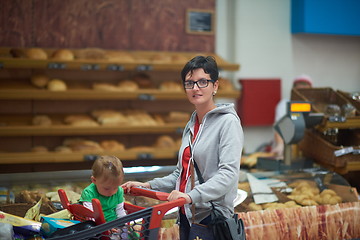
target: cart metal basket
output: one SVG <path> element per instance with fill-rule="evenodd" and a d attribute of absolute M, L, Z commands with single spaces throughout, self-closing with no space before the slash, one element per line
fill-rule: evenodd
<path fill-rule="evenodd" d="M 169 194 L 144 188 L 137 188 L 131 188 L 130 195 L 148 197 L 162 201 L 166 201 L 162 203 L 146 208 L 126 203 L 125 204 L 125 208 L 129 214 L 127 216 L 108 222 L 94 226 L 90 224 L 84 227 L 80 230 L 73 229 L 65 235 L 53 236 L 46 239 L 57 240 L 61 240 L 65 239 L 69 240 L 96 239 L 106 240 L 119 239 L 127 239 L 131 240 L 136 239 L 153 240 L 158 239 L 159 231 L 163 217 L 168 211 L 176 207 L 182 207 L 185 203 L 185 199 L 181 198 L 173 201 L 167 201 L 167 198 Z"/>

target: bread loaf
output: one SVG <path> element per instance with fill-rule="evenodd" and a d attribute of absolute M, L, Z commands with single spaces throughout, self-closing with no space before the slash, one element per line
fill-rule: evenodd
<path fill-rule="evenodd" d="M 118 88 L 122 91 L 135 91 L 139 89 L 139 87 L 137 83 L 133 81 L 129 80 L 124 80 L 118 83 Z"/>
<path fill-rule="evenodd" d="M 52 121 L 49 116 L 45 115 L 38 115 L 34 117 L 33 116 L 32 123 L 33 125 L 40 126 L 50 126 L 52 125 Z"/>
<path fill-rule="evenodd" d="M 176 146 L 175 142 L 170 136 L 166 135 L 161 135 L 163 136 L 159 136 L 156 141 L 154 145 L 154 147 L 159 148 L 163 148 L 168 149 L 175 148 Z"/>
<path fill-rule="evenodd" d="M 47 85 L 47 89 L 51 91 L 65 91 L 67 90 L 67 86 L 65 82 L 63 80 L 57 79 L 52 79 L 52 81 L 51 79 Z"/>
<path fill-rule="evenodd" d="M 46 60 L 48 58 L 47 54 L 43 49 L 39 48 L 28 48 L 30 49 L 25 49 L 25 56 L 30 59 L 42 60 Z"/>
<path fill-rule="evenodd" d="M 125 149 L 125 148 L 124 144 L 121 143 L 115 140 L 105 140 L 100 142 L 100 146 L 106 151 L 124 151 Z"/>
<path fill-rule="evenodd" d="M 92 87 L 95 90 L 112 91 L 121 91 L 121 89 L 117 86 L 113 85 L 115 84 L 105 83 L 94 83 Z"/>
<path fill-rule="evenodd" d="M 106 53 L 106 59 L 110 61 L 118 61 L 122 63 L 133 63 L 135 60 L 133 56 L 129 53 L 120 51 L 109 51 L 107 52 Z"/>
<path fill-rule="evenodd" d="M 170 91 L 183 92 L 184 90 L 183 86 L 179 83 L 171 81 L 166 81 L 161 83 L 159 89 L 165 91 Z"/>
<path fill-rule="evenodd" d="M 33 85 L 39 88 L 45 88 L 49 82 L 50 79 L 44 74 L 36 74 L 32 76 L 31 77 L 31 81 L 32 85 Z"/>
<path fill-rule="evenodd" d="M 80 114 L 75 114 L 73 115 L 69 115 L 65 117 L 64 121 L 65 123 L 70 125 L 73 126 L 81 127 L 82 126 L 86 127 L 99 126 L 99 124 L 89 116 L 88 115 Z"/>
<path fill-rule="evenodd" d="M 132 77 L 132 81 L 134 81 L 139 87 L 140 88 L 145 89 L 154 88 L 155 86 L 151 79 L 151 78 L 148 74 L 144 73 L 138 73 Z"/>
<path fill-rule="evenodd" d="M 101 152 L 104 150 L 97 142 L 89 140 L 77 139 L 66 139 L 64 142 L 64 146 L 70 147 L 73 152 Z"/>
<path fill-rule="evenodd" d="M 190 116 L 190 114 L 185 112 L 174 111 L 170 111 L 168 115 L 166 121 L 169 122 L 187 122 L 189 120 Z"/>
<path fill-rule="evenodd" d="M 90 59 L 95 60 L 106 59 L 106 53 L 103 49 L 97 48 L 84 48 L 86 49 L 82 49 L 75 52 L 75 58 L 80 59 Z"/>
<path fill-rule="evenodd" d="M 128 122 L 128 120 L 121 112 L 113 110 L 95 110 L 92 112 L 92 116 L 96 118 L 98 122 L 102 125 L 115 125 L 113 126 L 127 124 Z"/>
<path fill-rule="evenodd" d="M 62 60 L 69 61 L 74 60 L 75 57 L 72 51 L 68 49 L 59 49 L 55 51 L 53 52 L 55 53 L 53 53 L 51 58 L 57 60 Z"/>

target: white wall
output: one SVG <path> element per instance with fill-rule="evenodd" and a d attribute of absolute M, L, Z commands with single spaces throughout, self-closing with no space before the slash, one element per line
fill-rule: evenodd
<path fill-rule="evenodd" d="M 240 70 L 234 73 L 224 73 L 230 76 L 237 86 L 239 78 L 254 78 L 259 77 L 270 78 L 277 77 L 282 79 L 282 96 L 289 98 L 293 78 L 299 74 L 306 73 L 312 77 L 315 87 L 331 87 L 335 90 L 352 91 L 360 91 L 360 37 L 327 35 L 314 35 L 308 34 L 292 35 L 290 28 L 291 17 L 290 12 L 291 7 L 290 0 L 217 0 L 216 11 L 217 18 L 216 43 L 216 53 L 229 61 L 241 64 Z M 272 139 L 273 131 L 271 126 L 267 127 L 244 127 L 245 143 L 244 147 L 246 153 L 254 151 L 259 145 Z"/>

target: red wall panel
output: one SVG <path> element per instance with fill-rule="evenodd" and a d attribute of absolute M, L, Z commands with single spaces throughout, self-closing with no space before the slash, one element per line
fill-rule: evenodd
<path fill-rule="evenodd" d="M 266 126 L 274 124 L 275 109 L 277 104 L 280 100 L 281 94 L 281 79 L 240 79 L 239 81 L 242 87 L 241 96 L 238 100 L 237 109 L 238 107 L 238 113 L 241 118 L 242 124 L 244 126 Z"/>

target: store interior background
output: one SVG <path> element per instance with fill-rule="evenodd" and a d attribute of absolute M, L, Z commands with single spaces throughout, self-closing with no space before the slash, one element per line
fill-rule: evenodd
<path fill-rule="evenodd" d="M 1 23 L 0 36 L 10 36 L 5 44 L 0 38 L 1 45 L 7 47 L 70 47 L 74 48 L 91 47 L 126 50 L 130 47 L 134 49 L 129 50 L 144 50 L 211 51 L 217 54 L 229 62 L 240 64 L 240 69 L 235 72 L 222 73 L 224 77 L 230 78 L 239 90 L 239 79 L 246 78 L 281 78 L 281 96 L 289 99 L 293 77 L 305 73 L 312 77 L 315 87 L 330 87 L 334 89 L 351 92 L 360 90 L 360 36 L 306 34 L 291 34 L 291 0 L 223 0 L 177 1 L 169 0 L 165 1 L 147 0 L 119 1 L 105 1 L 101 3 L 92 1 L 63 1 L 21 0 L 15 1 L 5 0 L 1 12 Z M 210 10 L 214 10 L 216 18 L 215 33 L 213 36 L 188 34 L 184 30 L 186 9 L 192 8 Z M 273 129 L 271 125 L 249 127 L 244 125 L 245 139 L 244 148 L 246 154 L 254 151 L 262 144 L 270 141 L 273 137 Z M 68 24 L 80 23 L 100 8 L 102 4 L 108 4 L 117 8 L 105 10 L 113 14 L 119 11 L 115 21 L 105 15 L 100 21 L 104 22 L 109 21 L 108 25 L 92 20 L 93 26 L 89 26 L 84 30 L 75 25 L 64 27 L 64 23 L 55 21 L 64 20 L 66 15 L 61 13 L 64 9 L 71 13 L 66 20 Z M 103 40 L 107 45 L 86 46 L 87 41 Z M 104 28 L 111 35 L 97 36 L 96 27 Z M 84 12 L 68 9 L 73 4 L 85 8 Z M 37 16 L 34 13 L 37 7 L 50 10 Z M 130 4 L 132 13 L 136 12 L 137 18 L 130 16 L 126 11 Z M 123 37 L 125 33 L 132 33 L 136 38 L 131 39 Z M 79 36 L 78 39 L 63 39 L 65 36 Z M 62 25 L 62 29 L 53 29 L 48 26 Z M 142 30 L 147 30 L 151 35 L 142 34 Z M 57 35 L 60 31 L 65 29 L 64 35 Z M 14 14 L 23 19 L 14 20 Z M 78 43 L 71 45 L 65 45 L 70 41 Z M 46 19 L 51 17 L 54 13 L 58 18 Z M 21 28 L 23 32 L 19 36 L 17 31 Z M 38 34 L 36 38 L 32 35 L 35 30 Z M 228 98 L 226 101 L 237 101 Z M 24 25 L 16 25 L 19 21 Z M 38 43 L 32 46 L 28 43 Z"/>

